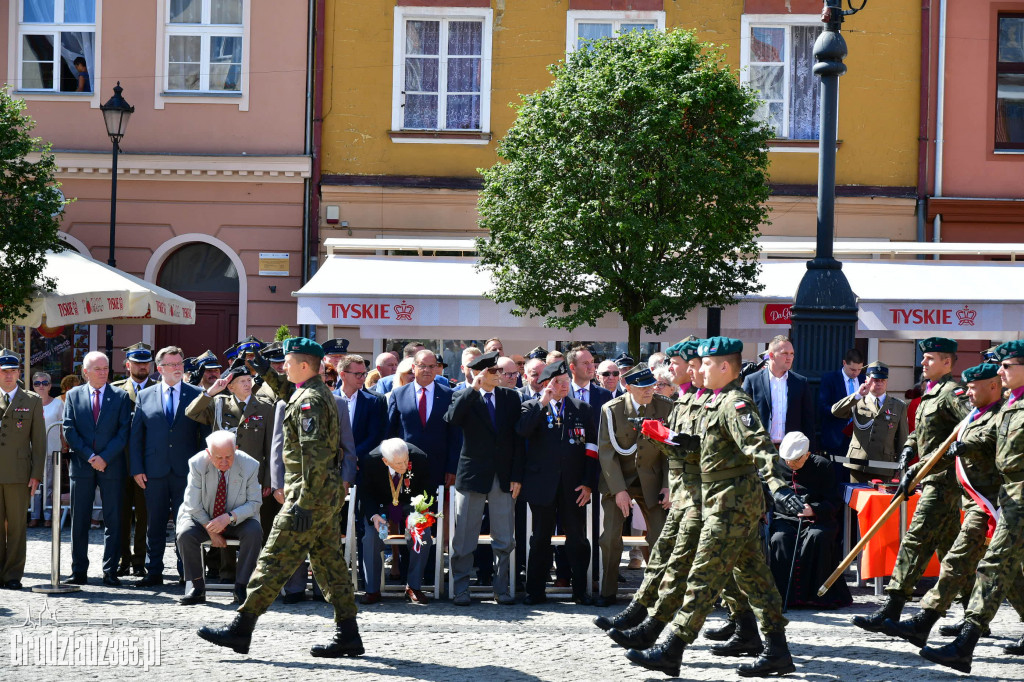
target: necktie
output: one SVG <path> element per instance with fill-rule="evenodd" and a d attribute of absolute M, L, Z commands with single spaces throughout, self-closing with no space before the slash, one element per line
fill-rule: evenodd
<path fill-rule="evenodd" d="M 174 387 L 169 387 L 167 390 L 167 396 L 164 408 L 165 417 L 169 426 L 173 426 L 174 416 Z"/>
<path fill-rule="evenodd" d="M 582 388 L 580 389 L 579 390 L 579 399 L 583 402 L 587 402 L 587 390 L 586 388 Z"/>
<path fill-rule="evenodd" d="M 238 408 L 240 412 L 244 412 L 246 406 L 246 402 L 236 398 L 236 403 Z"/>
<path fill-rule="evenodd" d="M 94 423 L 97 423 L 100 412 L 100 407 L 99 396 L 100 394 L 99 389 L 93 389 L 92 413 L 94 421 Z"/>
<path fill-rule="evenodd" d="M 496 411 L 495 406 L 493 400 L 493 393 L 485 393 L 485 401 L 492 423 L 496 429 Z"/>
<path fill-rule="evenodd" d="M 214 503 L 213 513 L 212 515 L 214 519 L 225 513 L 226 499 L 226 481 L 224 472 L 220 472 L 220 475 Z"/>
<path fill-rule="evenodd" d="M 9 407 L 10 401 L 8 394 L 0 391 L 0 411 L 5 411 Z"/>
<path fill-rule="evenodd" d="M 853 378 L 847 378 L 847 385 L 848 395 L 851 395 L 856 392 L 857 389 L 854 382 Z"/>
<path fill-rule="evenodd" d="M 420 396 L 418 404 L 418 411 L 422 426 L 426 427 L 427 421 L 427 414 L 426 391 L 425 387 L 420 387 Z"/>

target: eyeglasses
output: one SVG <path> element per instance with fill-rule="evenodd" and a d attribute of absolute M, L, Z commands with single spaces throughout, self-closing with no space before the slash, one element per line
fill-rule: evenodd
<path fill-rule="evenodd" d="M 335 381 L 334 380 L 328 379 L 329 380 L 325 380 L 325 384 L 330 387 L 332 387 L 335 385 Z"/>
<path fill-rule="evenodd" d="M 174 369 L 178 368 L 182 368 L 185 364 L 182 362 L 175 363 L 162 363 L 158 366 L 162 367 L 166 367 Z"/>
<path fill-rule="evenodd" d="M 484 372 L 492 374 L 496 374 L 500 372 L 501 371 L 499 368 L 495 367 L 489 367 L 484 370 Z"/>
<path fill-rule="evenodd" d="M 419 369 L 424 370 L 434 371 L 439 366 L 436 364 L 418 364 L 414 366 Z"/>
<path fill-rule="evenodd" d="M 526 363 L 525 362 L 517 362 L 515 363 L 518 367 L 523 368 L 524 368 Z"/>
<path fill-rule="evenodd" d="M 619 377 L 621 372 L 617 371 L 606 371 L 605 372 L 601 372 L 597 373 L 601 376 L 606 377 Z"/>
<path fill-rule="evenodd" d="M 670 387 L 671 385 L 670 383 L 661 381 L 658 381 L 655 385 L 656 388 L 660 388 L 662 389 Z"/>
<path fill-rule="evenodd" d="M 343 373 L 351 375 L 359 379 L 363 379 L 367 376 L 368 372 L 365 371 L 361 372 L 352 372 L 347 370 L 343 370 Z"/>
<path fill-rule="evenodd" d="M 503 376 L 509 379 L 512 379 L 518 376 L 518 372 L 502 372 Z"/>
<path fill-rule="evenodd" d="M 1019 363 L 1013 363 L 1004 361 L 1000 363 L 1001 368 L 1005 370 L 1009 369 L 1012 367 L 1018 367 L 1023 366 Z"/>
<path fill-rule="evenodd" d="M 33 386 L 48 386 L 52 383 L 49 381 L 33 381 Z"/>

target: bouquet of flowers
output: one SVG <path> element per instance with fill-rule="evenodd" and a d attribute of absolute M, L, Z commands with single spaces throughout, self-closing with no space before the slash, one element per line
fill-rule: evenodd
<path fill-rule="evenodd" d="M 409 532 L 413 540 L 413 550 L 419 554 L 422 547 L 424 534 L 430 527 L 436 525 L 437 521 L 443 515 L 433 513 L 430 509 L 435 499 L 425 493 L 412 498 L 411 502 L 414 511 L 408 515 L 406 523 Z"/>

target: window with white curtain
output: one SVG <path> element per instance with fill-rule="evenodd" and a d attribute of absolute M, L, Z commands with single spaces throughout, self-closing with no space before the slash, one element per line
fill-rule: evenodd
<path fill-rule="evenodd" d="M 92 93 L 95 84 L 93 67 L 96 50 L 96 0 L 11 0 L 18 3 L 18 36 L 17 43 L 19 67 L 19 81 L 16 87 L 19 91 L 79 92 Z"/>
<path fill-rule="evenodd" d="M 166 92 L 240 92 L 242 85 L 243 23 L 243 0 L 169 0 L 165 29 L 165 46 L 166 64 L 164 88 Z"/>
<path fill-rule="evenodd" d="M 757 91 L 760 102 L 757 117 L 775 130 L 776 139 L 815 140 L 819 138 L 819 79 L 813 74 L 814 56 L 814 44 L 823 29 L 819 17 L 810 15 L 770 16 L 745 15 L 743 21 L 741 44 L 741 82 Z"/>
<path fill-rule="evenodd" d="M 490 10 L 454 8 L 395 7 L 395 92 L 392 127 L 396 130 L 464 131 L 487 131 L 489 127 L 491 44 Z"/>
<path fill-rule="evenodd" d="M 621 11 L 599 10 L 572 10 L 567 12 L 567 38 L 566 51 L 570 52 L 584 46 L 586 41 L 610 38 L 633 31 L 665 30 L 665 13 L 661 11 Z"/>

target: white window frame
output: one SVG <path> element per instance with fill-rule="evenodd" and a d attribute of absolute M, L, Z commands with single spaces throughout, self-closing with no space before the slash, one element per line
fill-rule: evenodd
<path fill-rule="evenodd" d="M 154 83 L 154 109 L 164 109 L 166 103 L 211 103 L 236 105 L 240 111 L 247 111 L 249 107 L 249 68 L 251 48 L 251 0 L 242 0 L 242 26 L 232 25 L 209 24 L 212 2 L 204 0 L 202 12 L 203 24 L 170 24 L 170 0 L 156 0 L 156 51 Z M 200 76 L 200 90 L 168 90 L 169 69 L 168 64 L 170 39 L 171 35 L 200 35 L 202 40 Z M 236 36 L 242 38 L 242 47 L 240 73 L 240 91 L 209 90 L 209 45 L 211 36 Z"/>
<path fill-rule="evenodd" d="M 492 28 L 493 10 L 489 8 L 431 7 L 396 6 L 394 15 L 392 115 L 391 130 L 397 132 L 423 134 L 422 142 L 453 144 L 487 144 L 490 131 L 492 48 Z M 481 70 L 480 83 L 480 130 L 439 128 L 427 129 L 407 129 L 403 127 L 404 120 L 405 40 L 405 25 L 408 20 L 442 21 L 447 20 L 477 20 L 482 22 Z M 444 107 L 447 91 L 445 59 L 441 58 L 438 80 L 439 88 L 439 124 L 443 119 Z M 481 139 L 448 139 L 436 136 L 437 133 L 458 133 L 481 134 Z"/>
<path fill-rule="evenodd" d="M 787 15 L 745 14 L 741 18 L 740 84 L 750 87 L 750 46 L 751 40 L 750 35 L 752 27 L 777 28 L 785 29 L 784 57 L 783 130 L 785 136 L 777 139 L 781 141 L 791 141 L 790 135 L 789 114 L 791 98 L 791 84 L 789 64 L 791 56 L 792 27 L 818 25 L 822 23 L 819 15 L 805 14 Z M 805 150 L 816 154 L 817 147 Z M 781 151 L 772 146 L 771 151 Z"/>
<path fill-rule="evenodd" d="M 622 11 L 600 10 L 568 10 L 567 15 L 566 44 L 566 52 L 571 53 L 577 49 L 578 23 L 613 23 L 612 31 L 615 36 L 623 23 L 655 23 L 655 30 L 665 32 L 665 11 Z"/>
<path fill-rule="evenodd" d="M 21 24 L 21 0 L 8 0 L 9 8 L 9 25 L 7 82 L 15 86 L 14 91 L 20 99 L 27 101 L 88 101 L 91 108 L 98 108 L 100 104 L 100 81 L 102 0 L 95 0 L 95 24 L 63 24 L 56 21 L 52 24 Z M 21 35 L 24 31 L 35 34 L 46 33 L 58 33 L 67 27 L 68 32 L 94 30 L 95 52 L 93 56 L 93 63 L 88 65 L 92 88 L 92 93 L 62 92 L 58 90 L 21 90 L 22 64 Z M 55 0 L 55 17 L 62 16 L 63 0 Z M 33 26 L 44 27 L 62 27 L 55 30 L 46 29 L 39 31 L 30 30 Z M 55 50 L 59 50 L 59 39 L 55 43 Z"/>

